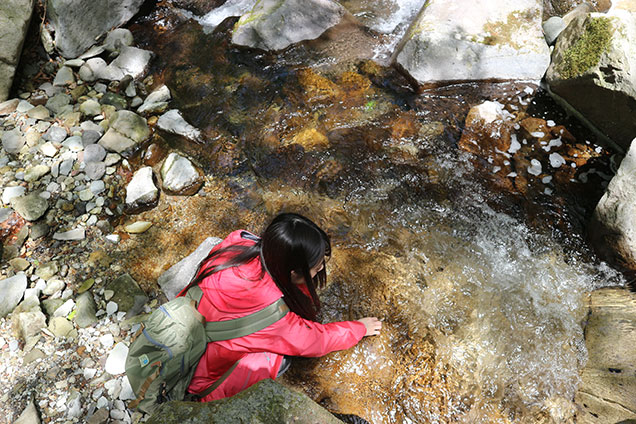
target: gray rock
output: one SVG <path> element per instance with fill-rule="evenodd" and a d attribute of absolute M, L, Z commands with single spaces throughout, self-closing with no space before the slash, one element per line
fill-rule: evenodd
<path fill-rule="evenodd" d="M 37 410 L 33 401 L 31 400 L 25 409 L 14 423 L 15 424 L 39 424 L 41 423 L 38 411 Z"/>
<path fill-rule="evenodd" d="M 59 167 L 59 174 L 61 175 L 68 176 L 70 173 L 73 167 L 74 161 L 73 159 L 69 159 L 62 161 Z"/>
<path fill-rule="evenodd" d="M 556 40 L 561 32 L 565 29 L 566 26 L 564 20 L 560 17 L 554 16 L 542 23 L 545 38 L 548 45 L 552 45 Z"/>
<path fill-rule="evenodd" d="M 2 194 L 2 202 L 6 205 L 10 204 L 12 198 L 23 196 L 26 192 L 26 188 L 22 186 L 14 186 L 5 188 Z M 5 220 L 0 220 L 1 222 Z"/>
<path fill-rule="evenodd" d="M 54 86 L 49 82 L 47 82 L 40 85 L 39 90 L 40 90 L 44 91 L 47 96 L 51 97 L 58 93 L 63 91 L 63 87 Z"/>
<path fill-rule="evenodd" d="M 134 279 L 128 274 L 124 274 L 107 283 L 105 289 L 114 291 L 114 294 L 111 300 L 119 306 L 119 311 L 127 312 L 127 317 L 133 316 L 139 313 L 143 310 L 143 307 L 148 300 L 147 296 Z"/>
<path fill-rule="evenodd" d="M 126 75 L 130 75 L 134 78 L 142 76 L 145 72 L 152 57 L 152 52 L 134 47 L 125 46 L 121 48 L 119 56 L 109 65 L 120 70 L 123 74 L 119 79 Z"/>
<path fill-rule="evenodd" d="M 10 131 L 7 131 L 2 134 L 2 146 L 7 153 L 12 154 L 18 154 L 26 142 L 24 135 L 17 128 Z"/>
<path fill-rule="evenodd" d="M 195 193 L 201 187 L 203 183 L 201 174 L 188 159 L 173 152 L 169 154 L 163 163 L 161 169 L 162 182 L 164 190 L 175 194 L 190 195 Z"/>
<path fill-rule="evenodd" d="M 155 202 L 158 199 L 159 191 L 154 185 L 152 167 L 142 167 L 134 173 L 131 180 L 126 188 L 126 204 L 133 207 L 151 204 Z"/>
<path fill-rule="evenodd" d="M 93 415 L 91 415 L 87 420 L 87 424 L 104 424 L 108 421 L 109 417 L 109 411 L 106 407 L 98 409 Z"/>
<path fill-rule="evenodd" d="M 100 180 L 104 175 L 106 171 L 106 165 L 102 162 L 90 162 L 85 165 L 84 172 L 89 179 L 94 180 Z"/>
<path fill-rule="evenodd" d="M 178 110 L 174 109 L 168 111 L 159 117 L 156 125 L 161 129 L 168 132 L 186 137 L 194 141 L 200 140 L 201 136 L 200 130 L 188 123 L 182 116 Z"/>
<path fill-rule="evenodd" d="M 43 136 L 42 138 L 46 140 L 50 141 L 54 143 L 60 143 L 65 140 L 68 135 L 66 129 L 61 127 L 57 125 L 52 125 Z"/>
<path fill-rule="evenodd" d="M 79 109 L 82 115 L 92 117 L 101 114 L 101 105 L 97 100 L 93 99 L 88 99 L 80 105 Z"/>
<path fill-rule="evenodd" d="M 108 65 L 103 59 L 99 58 L 91 58 L 82 65 L 79 70 L 79 75 L 82 80 L 87 82 L 91 82 L 104 77 L 107 73 L 106 69 Z"/>
<path fill-rule="evenodd" d="M 632 348 L 636 343 L 636 334 L 632 325 L 636 320 L 636 294 L 625 289 L 605 288 L 591 293 L 589 305 L 590 309 L 585 330 L 585 341 L 588 353 L 588 359 L 581 375 L 581 383 L 575 398 L 578 408 L 576 423 L 589 424 L 603 422 L 619 423 L 634 417 L 636 409 L 636 351 Z"/>
<path fill-rule="evenodd" d="M 75 77 L 71 68 L 66 66 L 62 66 L 57 73 L 54 79 L 53 84 L 55 86 L 66 86 L 75 83 Z"/>
<path fill-rule="evenodd" d="M 27 111 L 27 116 L 31 118 L 41 120 L 48 119 L 50 116 L 50 112 L 46 107 L 42 105 L 39 105 Z"/>
<path fill-rule="evenodd" d="M 636 70 L 636 15 L 625 11 L 618 10 L 607 14 L 594 13 L 576 17 L 559 36 L 552 55 L 552 62 L 546 74 L 546 79 L 552 92 L 559 96 L 559 100 L 566 103 L 591 129 L 599 131 L 625 150 L 629 149 L 630 144 L 636 133 Z"/>
<path fill-rule="evenodd" d="M 180 424 L 185 422 L 252 423 L 341 424 L 342 422 L 303 393 L 294 391 L 270 379 L 259 382 L 233 397 L 210 402 L 200 403 L 173 401 L 165 403 L 155 412 L 146 423 L 151 424 Z"/>
<path fill-rule="evenodd" d="M 113 2 L 97 2 L 90 0 L 50 0 L 47 4 L 47 15 L 55 31 L 55 46 L 65 58 L 73 58 L 78 56 L 92 45 L 95 39 L 128 21 L 139 9 L 144 0 L 125 0 Z"/>
<path fill-rule="evenodd" d="M 81 59 L 77 58 L 79 59 L 73 59 L 65 61 L 63 65 L 68 67 L 75 68 L 80 68 L 85 62 L 85 60 Z"/>
<path fill-rule="evenodd" d="M 91 47 L 79 56 L 78 59 L 85 60 L 95 57 L 102 54 L 105 50 L 103 46 L 102 45 L 98 46 L 97 47 L 96 45 Z"/>
<path fill-rule="evenodd" d="M 8 97 L 13 82 L 14 74 L 19 62 L 24 41 L 26 36 L 35 2 L 34 0 L 4 0 L 0 5 L 0 102 L 5 101 Z"/>
<path fill-rule="evenodd" d="M 89 188 L 91 192 L 95 195 L 99 195 L 100 193 L 104 192 L 105 188 L 105 184 L 103 181 L 99 180 L 98 181 L 94 181 L 90 183 Z"/>
<path fill-rule="evenodd" d="M 267 50 L 281 50 L 297 42 L 318 38 L 324 32 L 338 23 L 344 14 L 344 8 L 334 1 L 330 0 L 264 0 L 256 3 L 253 9 L 248 13 L 242 16 L 235 26 L 231 40 L 234 44 Z"/>
<path fill-rule="evenodd" d="M 66 106 L 70 104 L 72 100 L 70 96 L 64 93 L 59 93 L 48 99 L 46 103 L 46 107 L 51 111 L 56 114 L 60 114 L 64 111 Z"/>
<path fill-rule="evenodd" d="M 198 246 L 196 250 L 163 273 L 157 280 L 159 285 L 169 301 L 174 299 L 179 292 L 192 280 L 201 262 L 210 252 L 212 248 L 223 240 L 216 237 L 208 237 Z"/>
<path fill-rule="evenodd" d="M 51 261 L 41 265 L 35 270 L 35 275 L 43 279 L 44 280 L 48 280 L 52 278 L 59 271 L 59 267 L 55 261 Z M 53 294 L 55 291 L 62 290 L 58 287 L 52 291 L 45 289 L 44 290 L 48 295 Z"/>
<path fill-rule="evenodd" d="M 53 239 L 63 241 L 70 241 L 85 240 L 85 230 L 82 226 L 78 228 L 63 232 L 57 232 L 53 234 Z"/>
<path fill-rule="evenodd" d="M 55 310 L 53 316 L 56 317 L 65 317 L 69 315 L 72 311 L 75 306 L 75 303 L 73 299 L 67 299 L 64 303 Z"/>
<path fill-rule="evenodd" d="M 86 328 L 91 326 L 98 322 L 98 319 L 96 315 L 96 305 L 92 295 L 90 292 L 85 292 L 77 297 L 76 310 L 77 311 L 75 316 L 73 319 L 76 324 L 81 328 Z"/>
<path fill-rule="evenodd" d="M 0 319 L 11 313 L 21 300 L 27 287 L 27 277 L 22 271 L 13 276 L 0 281 L 0 291 L 3 295 L 0 298 Z"/>
<path fill-rule="evenodd" d="M 73 332 L 74 328 L 71 322 L 63 316 L 56 316 L 51 318 L 49 322 L 48 329 L 56 337 L 67 337 Z"/>
<path fill-rule="evenodd" d="M 73 391 L 68 399 L 66 417 L 72 419 L 76 419 L 82 416 L 82 398 L 79 392 Z"/>
<path fill-rule="evenodd" d="M 84 162 L 99 162 L 103 161 L 106 156 L 106 151 L 101 145 L 97 144 L 90 144 L 85 147 L 84 152 Z"/>
<path fill-rule="evenodd" d="M 52 316 L 53 316 L 54 312 L 65 302 L 60 298 L 49 298 L 43 300 L 42 303 L 43 308 L 47 315 Z"/>
<path fill-rule="evenodd" d="M 40 222 L 42 223 L 37 223 L 31 227 L 30 233 L 30 237 L 33 241 L 34 240 L 38 239 L 48 234 L 49 230 L 49 225 L 44 222 Z"/>
<path fill-rule="evenodd" d="M 11 204 L 14 210 L 21 216 L 28 221 L 34 221 L 40 218 L 47 210 L 49 206 L 47 201 L 38 195 L 38 193 L 32 193 L 25 196 L 18 197 L 11 199 Z"/>
<path fill-rule="evenodd" d="M 24 350 L 28 351 L 37 344 L 41 336 L 41 330 L 46 327 L 46 317 L 39 309 L 27 312 L 21 312 L 13 316 L 14 324 L 17 328 L 21 338 L 25 341 L 25 346 Z"/>
<path fill-rule="evenodd" d="M 0 208 L 0 223 L 3 222 L 9 218 L 13 213 L 14 212 L 13 209 L 9 208 Z"/>
<path fill-rule="evenodd" d="M 636 269 L 636 229 L 634 225 L 634 218 L 636 214 L 636 181 L 634 177 L 636 173 L 636 138 L 610 183 L 595 209 L 592 221 L 588 228 L 591 240 L 603 258 L 612 263 L 616 263 Z"/>
<path fill-rule="evenodd" d="M 541 29 L 542 2 L 538 0 L 524 0 L 512 2 L 497 2 L 485 3 L 463 0 L 450 3 L 442 0 L 433 0 L 428 2 L 410 28 L 394 54 L 393 62 L 420 84 L 470 80 L 541 80 L 550 62 L 550 53 Z"/>
<path fill-rule="evenodd" d="M 127 103 L 126 99 L 122 96 L 118 94 L 110 92 L 108 92 L 101 98 L 100 103 L 103 104 L 110 105 L 114 106 L 117 110 L 126 109 L 127 107 Z"/>
<path fill-rule="evenodd" d="M 81 136 L 72 136 L 68 138 L 63 142 L 62 141 L 62 145 L 67 148 L 71 151 L 76 152 L 83 151 L 84 147 Z"/>
<path fill-rule="evenodd" d="M 28 182 L 38 181 L 40 178 L 49 173 L 50 167 L 46 165 L 40 164 L 28 168 L 25 172 L 24 180 Z"/>
<path fill-rule="evenodd" d="M 102 146 L 108 150 L 120 153 L 132 149 L 147 138 L 150 134 L 150 130 L 145 119 L 131 111 L 122 110 L 115 113 L 111 119 L 111 123 L 109 129 L 99 141 Z"/>
<path fill-rule="evenodd" d="M 42 294 L 46 296 L 51 296 L 57 293 L 61 293 L 64 289 L 65 285 L 64 281 L 57 279 L 49 279 L 57 273 L 57 264 L 56 267 L 55 271 L 48 274 L 47 278 L 41 277 L 45 280 L 49 280 L 46 285 L 46 287 L 42 290 Z M 38 271 L 41 271 L 41 268 L 38 268 Z"/>
<path fill-rule="evenodd" d="M 113 30 L 107 35 L 103 45 L 106 51 L 112 52 L 115 51 L 120 51 L 122 47 L 127 46 L 131 46 L 134 41 L 133 35 L 130 30 L 122 28 L 118 28 Z"/>
<path fill-rule="evenodd" d="M 85 130 L 82 134 L 82 142 L 85 147 L 92 144 L 96 143 L 101 137 L 102 133 L 92 130 Z"/>
<path fill-rule="evenodd" d="M 17 112 L 24 113 L 33 108 L 35 107 L 32 104 L 25 100 L 20 100 L 16 109 Z"/>
<path fill-rule="evenodd" d="M 148 95 L 144 102 L 138 109 L 138 113 L 159 113 L 165 111 L 168 105 L 168 102 L 171 98 L 170 90 L 167 86 L 163 85 L 158 88 Z"/>
<path fill-rule="evenodd" d="M 89 131 L 93 131 L 99 133 L 100 135 L 104 133 L 104 129 L 99 125 L 91 121 L 85 121 L 80 124 L 80 128 L 85 132 Z M 96 86 L 98 85 L 97 83 Z"/>

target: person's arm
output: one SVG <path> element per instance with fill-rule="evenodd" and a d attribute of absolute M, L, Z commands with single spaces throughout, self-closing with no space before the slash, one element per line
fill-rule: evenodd
<path fill-rule="evenodd" d="M 307 320 L 301 318 L 293 312 L 289 312 L 284 318 L 262 330 L 241 338 L 218 342 L 224 347 L 231 350 L 245 352 L 261 352 L 266 351 L 285 355 L 315 357 L 321 356 L 334 351 L 347 349 L 357 344 L 364 336 L 378 334 L 382 323 L 375 318 L 365 318 L 359 321 L 346 321 L 322 324 Z"/>

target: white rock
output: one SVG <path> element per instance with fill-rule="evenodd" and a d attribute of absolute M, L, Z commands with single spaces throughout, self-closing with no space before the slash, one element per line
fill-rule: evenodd
<path fill-rule="evenodd" d="M 53 315 L 55 317 L 67 317 L 72 311 L 75 305 L 75 303 L 72 299 L 68 299 L 66 302 L 56 309 Z"/>
<path fill-rule="evenodd" d="M 123 342 L 118 342 L 111 351 L 106 361 L 105 368 L 108 373 L 112 375 L 116 375 L 121 374 L 125 372 L 125 364 L 127 355 L 129 350 L 127 345 Z M 118 382 L 118 383 L 121 388 L 121 383 Z"/>
<path fill-rule="evenodd" d="M 107 314 L 109 316 L 117 312 L 118 308 L 118 304 L 112 301 L 109 301 L 107 304 L 106 308 Z"/>
<path fill-rule="evenodd" d="M 153 182 L 153 175 L 151 167 L 143 167 L 135 172 L 132 179 L 126 188 L 126 204 L 130 205 L 137 204 L 148 204 L 157 200 L 159 193 Z"/>
<path fill-rule="evenodd" d="M 126 225 L 124 226 L 124 230 L 129 233 L 136 234 L 142 233 L 146 231 L 152 226 L 152 222 L 142 221 L 138 221 L 131 224 Z"/>
<path fill-rule="evenodd" d="M 10 204 L 12 198 L 19 197 L 26 193 L 26 188 L 21 186 L 12 186 L 14 187 L 9 187 L 5 188 L 2 194 L 2 200 L 3 204 L 8 205 Z"/>
<path fill-rule="evenodd" d="M 195 141 L 199 140 L 201 136 L 200 130 L 190 124 L 185 120 L 177 109 L 172 109 L 161 115 L 157 122 L 158 127 L 163 130 L 174 134 L 181 135 Z"/>
<path fill-rule="evenodd" d="M 46 156 L 50 157 L 54 157 L 58 152 L 58 148 L 50 142 L 46 142 L 40 146 L 40 151 Z"/>
<path fill-rule="evenodd" d="M 80 227 L 75 229 L 64 232 L 57 232 L 53 235 L 53 239 L 57 240 L 66 241 L 81 240 L 85 239 L 85 229 L 82 227 Z"/>
<path fill-rule="evenodd" d="M 98 338 L 100 342 L 104 348 L 109 349 L 114 346 L 114 339 L 112 334 L 108 333 Z"/>

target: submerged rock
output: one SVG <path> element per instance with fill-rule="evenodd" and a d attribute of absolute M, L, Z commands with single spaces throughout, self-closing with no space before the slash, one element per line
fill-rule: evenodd
<path fill-rule="evenodd" d="M 106 284 L 105 288 L 114 292 L 113 296 L 110 300 L 114 302 L 118 305 L 118 310 L 126 312 L 128 317 L 138 314 L 148 300 L 147 296 L 134 279 L 128 274 L 124 274 Z"/>
<path fill-rule="evenodd" d="M 94 44 L 95 39 L 128 21 L 141 7 L 143 0 L 125 0 L 114 2 L 98 2 L 90 0 L 48 0 L 46 11 L 51 24 L 55 30 L 55 46 L 65 58 L 73 58 L 78 56 Z"/>
<path fill-rule="evenodd" d="M 250 12 L 242 16 L 235 26 L 232 38 L 234 44 L 266 50 L 281 50 L 297 42 L 315 39 L 328 29 L 339 23 L 345 12 L 344 8 L 334 1 L 330 0 L 266 0 L 257 2 Z"/>
<path fill-rule="evenodd" d="M 537 0 L 527 0 L 512 2 L 500 2 L 463 0 L 452 2 L 433 0 L 427 3 L 411 26 L 394 55 L 393 61 L 411 76 L 417 83 L 422 84 L 468 80 L 541 80 L 550 62 L 550 53 L 541 29 L 541 18 L 542 2 Z"/>
<path fill-rule="evenodd" d="M 590 312 L 585 330 L 585 341 L 588 352 L 588 360 L 581 376 L 582 381 L 575 398 L 579 408 L 576 422 L 583 424 L 604 422 L 619 423 L 634 417 L 636 409 L 636 336 L 633 323 L 636 322 L 636 294 L 625 289 L 613 288 L 606 288 L 591 293 L 589 304 Z"/>
<path fill-rule="evenodd" d="M 151 424 L 180 424 L 187 420 L 195 422 L 233 423 L 244 422 L 255 423 L 342 424 L 342 422 L 305 395 L 291 390 L 270 379 L 260 382 L 233 397 L 205 403 L 173 401 L 163 404 L 146 423 Z"/>
<path fill-rule="evenodd" d="M 636 18 L 634 14 L 623 10 L 618 10 L 609 14 L 594 13 L 576 17 L 561 34 L 558 39 L 552 56 L 552 62 L 546 74 L 546 79 L 552 91 L 587 120 L 589 124 L 598 129 L 622 148 L 627 150 L 636 132 Z"/>

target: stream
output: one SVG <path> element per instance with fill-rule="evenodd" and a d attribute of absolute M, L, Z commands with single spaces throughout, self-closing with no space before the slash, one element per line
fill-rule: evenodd
<path fill-rule="evenodd" d="M 459 84 L 416 91 L 405 77 L 388 65 L 391 52 L 424 1 L 341 1 L 366 28 L 349 19 L 328 31 L 318 40 L 299 43 L 275 55 L 230 45 L 231 13 L 249 8 L 254 1 L 231 1 L 201 17 L 163 3 L 141 14 L 130 27 L 141 47 L 157 53 L 151 71 L 156 84 L 165 83 L 173 93 L 173 106 L 181 110 L 186 120 L 203 131 L 203 143 L 193 143 L 164 133 L 152 140 L 166 149 L 181 148 L 230 194 L 225 200 L 237 216 L 220 221 L 216 229 L 227 235 L 238 224 L 259 230 L 239 217 L 270 217 L 282 210 L 298 211 L 317 221 L 331 235 L 335 254 L 327 269 L 331 283 L 323 294 L 323 321 L 355 318 L 375 314 L 384 321 L 383 335 L 320 359 L 298 359 L 284 380 L 334 412 L 356 414 L 373 423 L 501 423 L 572 422 L 576 407 L 573 400 L 587 355 L 583 335 L 585 293 L 596 288 L 624 283 L 617 273 L 597 259 L 585 240 L 585 225 L 612 174 L 609 153 L 574 120 L 566 115 L 539 86 L 523 82 Z M 458 148 L 468 110 L 486 100 L 496 101 L 513 115 L 539 118 L 567 128 L 579 144 L 594 152 L 590 160 L 564 177 L 515 179 L 497 172 L 487 161 Z M 528 163 L 542 147 L 529 141 L 519 146 Z M 198 217 L 184 210 L 181 219 L 196 227 Z M 213 197 L 204 206 L 214 208 Z"/>

